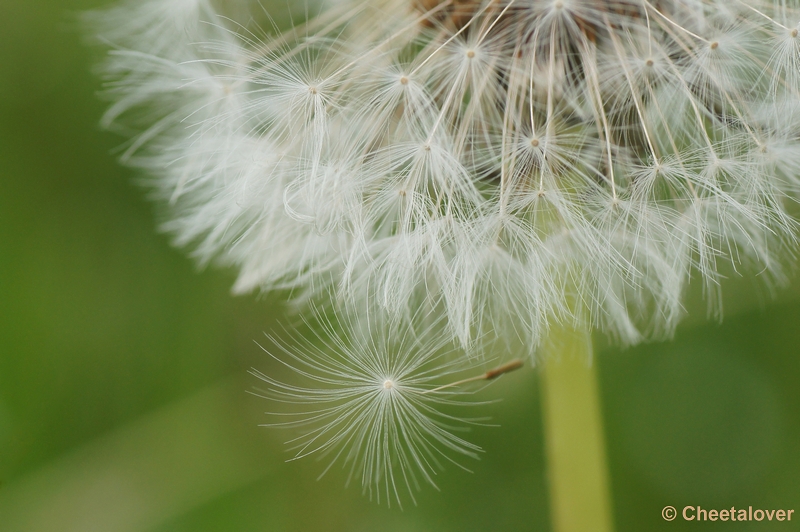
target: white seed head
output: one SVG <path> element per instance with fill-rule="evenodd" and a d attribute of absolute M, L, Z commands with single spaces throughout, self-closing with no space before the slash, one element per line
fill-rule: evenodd
<path fill-rule="evenodd" d="M 691 278 L 703 280 L 713 302 L 724 262 L 767 272 L 780 281 L 783 260 L 796 243 L 796 222 L 787 206 L 800 191 L 800 5 L 799 1 L 639 0 L 524 2 L 517 0 L 342 0 L 297 30 L 263 39 L 230 21 L 227 5 L 203 0 L 152 0 L 131 2 L 100 15 L 103 37 L 115 47 L 104 67 L 112 102 L 103 124 L 134 135 L 122 160 L 145 171 L 173 215 L 164 227 L 203 262 L 214 260 L 239 268 L 235 290 L 289 288 L 314 294 L 335 288 L 342 302 L 374 301 L 374 308 L 398 319 L 425 301 L 436 301 L 445 310 L 451 335 L 470 347 L 483 333 L 524 334 L 533 350 L 552 320 L 569 320 L 600 328 L 626 344 L 670 334 L 682 315 L 682 296 Z"/>

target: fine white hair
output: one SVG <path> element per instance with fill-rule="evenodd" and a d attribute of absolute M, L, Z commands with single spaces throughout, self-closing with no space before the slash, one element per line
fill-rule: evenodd
<path fill-rule="evenodd" d="M 476 366 L 477 360 L 458 356 L 456 347 L 434 320 L 411 328 L 409 322 L 396 327 L 372 322 L 365 316 L 332 320 L 316 309 L 311 319 L 306 320 L 307 334 L 295 335 L 288 343 L 275 336 L 268 337 L 273 348 L 264 348 L 280 367 L 274 373 L 289 369 L 290 382 L 254 369 L 251 373 L 265 384 L 255 394 L 270 400 L 275 408 L 265 426 L 292 429 L 292 436 L 287 442 L 294 460 L 313 455 L 328 462 L 320 478 L 337 463 L 347 471 L 347 483 L 358 481 L 371 500 L 401 505 L 406 495 L 415 502 L 415 493 L 423 483 L 436 487 L 435 477 L 447 464 L 467 470 L 458 458 L 477 458 L 482 448 L 465 440 L 461 434 L 472 425 L 482 424 L 483 419 L 454 416 L 453 409 L 481 404 L 462 399 L 475 391 L 441 383 L 443 378 L 453 379 Z"/>

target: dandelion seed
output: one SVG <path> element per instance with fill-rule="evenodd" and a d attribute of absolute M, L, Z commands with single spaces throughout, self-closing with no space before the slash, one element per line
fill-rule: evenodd
<path fill-rule="evenodd" d="M 456 399 L 476 391 L 465 386 L 473 382 L 490 380 L 521 367 L 521 361 L 514 361 L 476 376 L 453 381 L 456 376 L 475 371 L 475 364 L 455 355 L 449 338 L 435 332 L 436 324 L 387 335 L 387 329 L 353 320 L 335 324 L 318 314 L 311 328 L 319 332 L 299 338 L 290 346 L 272 338 L 278 352 L 267 351 L 283 366 L 291 370 L 293 380 L 305 381 L 306 385 L 290 384 L 258 371 L 252 372 L 268 386 L 260 394 L 287 409 L 269 414 L 277 421 L 268 425 L 292 429 L 301 433 L 288 442 L 295 459 L 313 455 L 329 462 L 321 476 L 337 463 L 348 470 L 348 482 L 360 481 L 366 494 L 373 500 L 401 503 L 404 493 L 412 498 L 423 482 L 436 487 L 435 477 L 446 463 L 465 469 L 457 457 L 477 458 L 480 448 L 457 435 L 471 424 L 482 423 L 481 419 L 458 418 L 448 412 L 452 407 L 480 404 Z M 450 383 L 436 386 L 448 378 Z"/>

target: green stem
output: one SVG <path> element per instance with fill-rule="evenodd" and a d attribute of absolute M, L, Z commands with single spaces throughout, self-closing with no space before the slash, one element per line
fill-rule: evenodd
<path fill-rule="evenodd" d="M 561 328 L 552 331 L 547 345 L 541 378 L 541 386 L 552 526 L 553 532 L 611 532 L 613 528 L 610 489 L 605 450 L 601 411 L 595 366 L 592 361 L 592 345 L 590 333 Z"/>

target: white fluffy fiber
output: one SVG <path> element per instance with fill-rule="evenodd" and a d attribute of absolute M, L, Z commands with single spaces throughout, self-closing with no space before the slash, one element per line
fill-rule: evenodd
<path fill-rule="evenodd" d="M 456 417 L 453 409 L 482 404 L 464 399 L 470 392 L 455 386 L 474 380 L 487 380 L 494 377 L 475 376 L 477 359 L 453 356 L 453 344 L 434 318 L 425 325 L 416 320 L 413 328 L 404 322 L 399 328 L 371 323 L 363 317 L 344 316 L 344 320 L 331 321 L 315 311 L 312 319 L 305 321 L 309 329 L 288 344 L 271 337 L 278 354 L 267 351 L 279 366 L 290 371 L 291 383 L 258 371 L 251 372 L 264 384 L 258 395 L 270 400 L 274 412 L 267 412 L 270 422 L 263 426 L 291 429 L 292 438 L 287 442 L 295 460 L 309 455 L 328 462 L 320 477 L 336 465 L 347 471 L 347 483 L 361 482 L 363 493 L 375 501 L 401 505 L 406 496 L 416 503 L 414 494 L 424 483 L 436 487 L 436 477 L 446 464 L 468 470 L 460 462 L 464 457 L 478 459 L 481 448 L 465 440 L 464 432 L 472 426 L 484 424 L 485 419 Z M 468 375 L 467 380 L 456 381 L 459 375 Z M 448 384 L 441 385 L 443 377 L 451 380 Z"/>
<path fill-rule="evenodd" d="M 431 300 L 445 309 L 451 334 L 467 346 L 485 332 L 520 333 L 535 347 L 551 320 L 574 320 L 603 329 L 625 343 L 670 333 L 682 314 L 681 297 L 691 276 L 704 279 L 710 289 L 717 285 L 722 262 L 780 275 L 780 264 L 795 244 L 796 222 L 786 212 L 800 185 L 800 4 L 791 0 L 505 0 L 477 1 L 350 0 L 338 2 L 283 36 L 246 22 L 248 3 L 201 0 L 135 0 L 94 16 L 112 50 L 103 68 L 112 102 L 104 123 L 131 137 L 123 161 L 143 170 L 172 215 L 165 227 L 202 262 L 214 260 L 240 269 L 236 291 L 284 287 L 315 293 L 335 287 L 342 302 L 371 301 L 373 309 L 401 319 Z M 252 2 L 253 15 L 263 15 L 257 2 Z"/>

